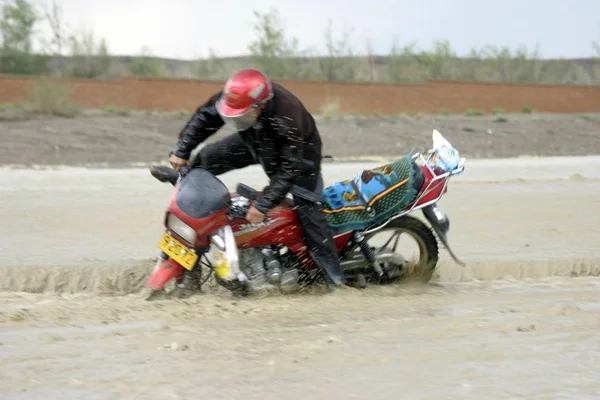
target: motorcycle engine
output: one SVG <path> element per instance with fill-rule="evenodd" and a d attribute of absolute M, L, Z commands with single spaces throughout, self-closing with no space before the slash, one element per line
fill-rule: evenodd
<path fill-rule="evenodd" d="M 268 292 L 282 290 L 287 292 L 296 290 L 298 286 L 298 273 L 296 268 L 286 268 L 282 266 L 275 252 L 267 248 L 252 248 L 239 251 L 239 260 L 240 270 L 247 276 L 247 289 L 251 292 Z"/>

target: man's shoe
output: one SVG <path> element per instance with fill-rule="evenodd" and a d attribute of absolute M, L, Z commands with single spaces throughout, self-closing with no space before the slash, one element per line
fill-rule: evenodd
<path fill-rule="evenodd" d="M 329 294 L 342 293 L 354 293 L 359 291 L 355 288 L 346 284 L 331 284 L 329 285 L 328 286 L 328 292 Z"/>

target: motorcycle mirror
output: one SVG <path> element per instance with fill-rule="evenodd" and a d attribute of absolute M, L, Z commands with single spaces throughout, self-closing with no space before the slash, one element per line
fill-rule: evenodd
<path fill-rule="evenodd" d="M 253 188 L 247 185 L 242 183 L 238 183 L 236 190 L 236 193 L 241 196 L 253 201 L 257 199 L 258 197 L 257 191 Z"/>

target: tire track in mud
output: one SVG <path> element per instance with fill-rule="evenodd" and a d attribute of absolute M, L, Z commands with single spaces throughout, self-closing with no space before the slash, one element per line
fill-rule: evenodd
<path fill-rule="evenodd" d="M 82 266 L 0 266 L 0 291 L 36 293 L 88 293 L 102 295 L 116 296 L 139 293 L 145 289 L 146 280 L 154 264 L 152 260 L 146 261 L 135 261 L 125 265 L 106 265 L 98 264 Z M 461 283 L 477 281 L 514 281 L 555 277 L 565 278 L 584 277 L 600 277 L 600 259 L 543 260 L 500 261 L 468 261 L 465 267 L 457 266 L 447 259 L 441 261 L 431 282 L 450 283 Z M 207 294 L 217 290 L 213 278 L 205 286 Z"/>

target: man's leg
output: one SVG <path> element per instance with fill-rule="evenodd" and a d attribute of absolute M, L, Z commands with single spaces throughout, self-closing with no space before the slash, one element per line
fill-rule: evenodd
<path fill-rule="evenodd" d="M 297 213 L 304 231 L 305 239 L 310 255 L 319 268 L 324 272 L 325 279 L 328 284 L 340 285 L 345 284 L 345 278 L 339 262 L 339 259 L 332 233 L 322 209 L 321 204 L 313 202 L 298 196 L 294 196 L 294 200 L 297 207 Z"/>
<path fill-rule="evenodd" d="M 217 142 L 209 144 L 202 148 L 193 161 L 192 168 L 202 167 L 215 175 L 219 175 L 234 169 L 240 169 L 253 164 L 257 163 L 247 147 L 242 140 L 239 134 L 235 133 Z M 169 182 L 173 185 L 175 185 L 179 176 L 173 168 L 165 166 L 153 166 L 150 170 L 151 174 L 157 179 L 162 182 Z"/>
<path fill-rule="evenodd" d="M 219 175 L 235 169 L 240 169 L 257 163 L 250 151 L 237 132 L 214 143 L 208 144 L 200 150 L 193 162 L 192 168 L 199 167 L 207 170 L 215 175 Z"/>

